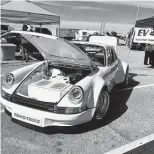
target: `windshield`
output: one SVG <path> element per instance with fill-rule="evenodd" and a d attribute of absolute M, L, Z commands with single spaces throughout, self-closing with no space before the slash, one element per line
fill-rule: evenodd
<path fill-rule="evenodd" d="M 77 43 L 73 43 L 72 41 L 73 44 L 80 48 L 83 52 L 87 54 L 90 59 L 94 62 L 95 62 L 95 65 L 102 66 L 102 65 L 105 66 L 106 64 L 106 59 L 105 48 L 102 46 L 97 45 L 93 44 L 89 44 Z"/>

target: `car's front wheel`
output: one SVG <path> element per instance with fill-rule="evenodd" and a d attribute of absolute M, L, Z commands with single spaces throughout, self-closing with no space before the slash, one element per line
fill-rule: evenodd
<path fill-rule="evenodd" d="M 99 99 L 98 97 L 97 107 L 96 105 L 95 119 L 99 120 L 103 119 L 103 118 L 106 114 L 108 110 L 110 102 L 110 97 L 108 92 L 103 90 L 100 94 Z"/>

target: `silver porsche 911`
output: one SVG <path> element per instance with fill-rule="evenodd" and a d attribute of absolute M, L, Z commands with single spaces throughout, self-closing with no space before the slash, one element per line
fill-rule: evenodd
<path fill-rule="evenodd" d="M 72 126 L 84 123 L 94 119 L 98 120 L 103 119 L 107 112 L 110 104 L 110 93 L 115 86 L 118 84 L 128 85 L 129 69 L 129 65 L 125 62 L 118 59 L 114 46 L 110 45 L 110 42 L 103 44 L 103 42 L 69 42 L 57 37 L 31 32 L 13 31 L 3 36 L 7 41 L 7 35 L 12 36 L 10 35 L 18 36 L 27 40 L 28 44 L 33 45 L 33 51 L 29 51 L 32 48 L 26 49 L 30 52 L 39 52 L 44 59 L 44 60 L 6 74 L 2 82 L 2 91 L 0 101 L 11 114 L 13 119 L 16 119 L 20 121 L 41 127 L 54 126 Z"/>

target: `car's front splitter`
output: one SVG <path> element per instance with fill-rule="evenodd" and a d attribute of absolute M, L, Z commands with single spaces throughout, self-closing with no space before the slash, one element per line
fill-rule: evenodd
<path fill-rule="evenodd" d="M 0 97 L 0 101 L 11 114 L 13 118 L 27 123 L 41 127 L 54 126 L 73 126 L 81 124 L 89 121 L 92 119 L 95 112 L 95 108 L 89 109 L 83 112 L 76 114 L 60 114 L 54 113 L 38 110 L 20 105 L 16 104 L 4 99 L 5 98 Z"/>

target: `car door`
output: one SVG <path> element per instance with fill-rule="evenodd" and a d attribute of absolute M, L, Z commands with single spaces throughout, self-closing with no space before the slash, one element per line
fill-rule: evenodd
<path fill-rule="evenodd" d="M 114 53 L 114 49 L 112 47 L 108 47 L 107 50 L 107 57 L 106 55 L 107 59 L 107 72 L 106 70 L 108 78 L 107 83 L 108 81 L 108 86 L 109 90 L 112 90 L 116 83 L 115 78 L 116 72 L 117 74 L 118 69 L 117 64 L 118 66 L 118 60 Z"/>

